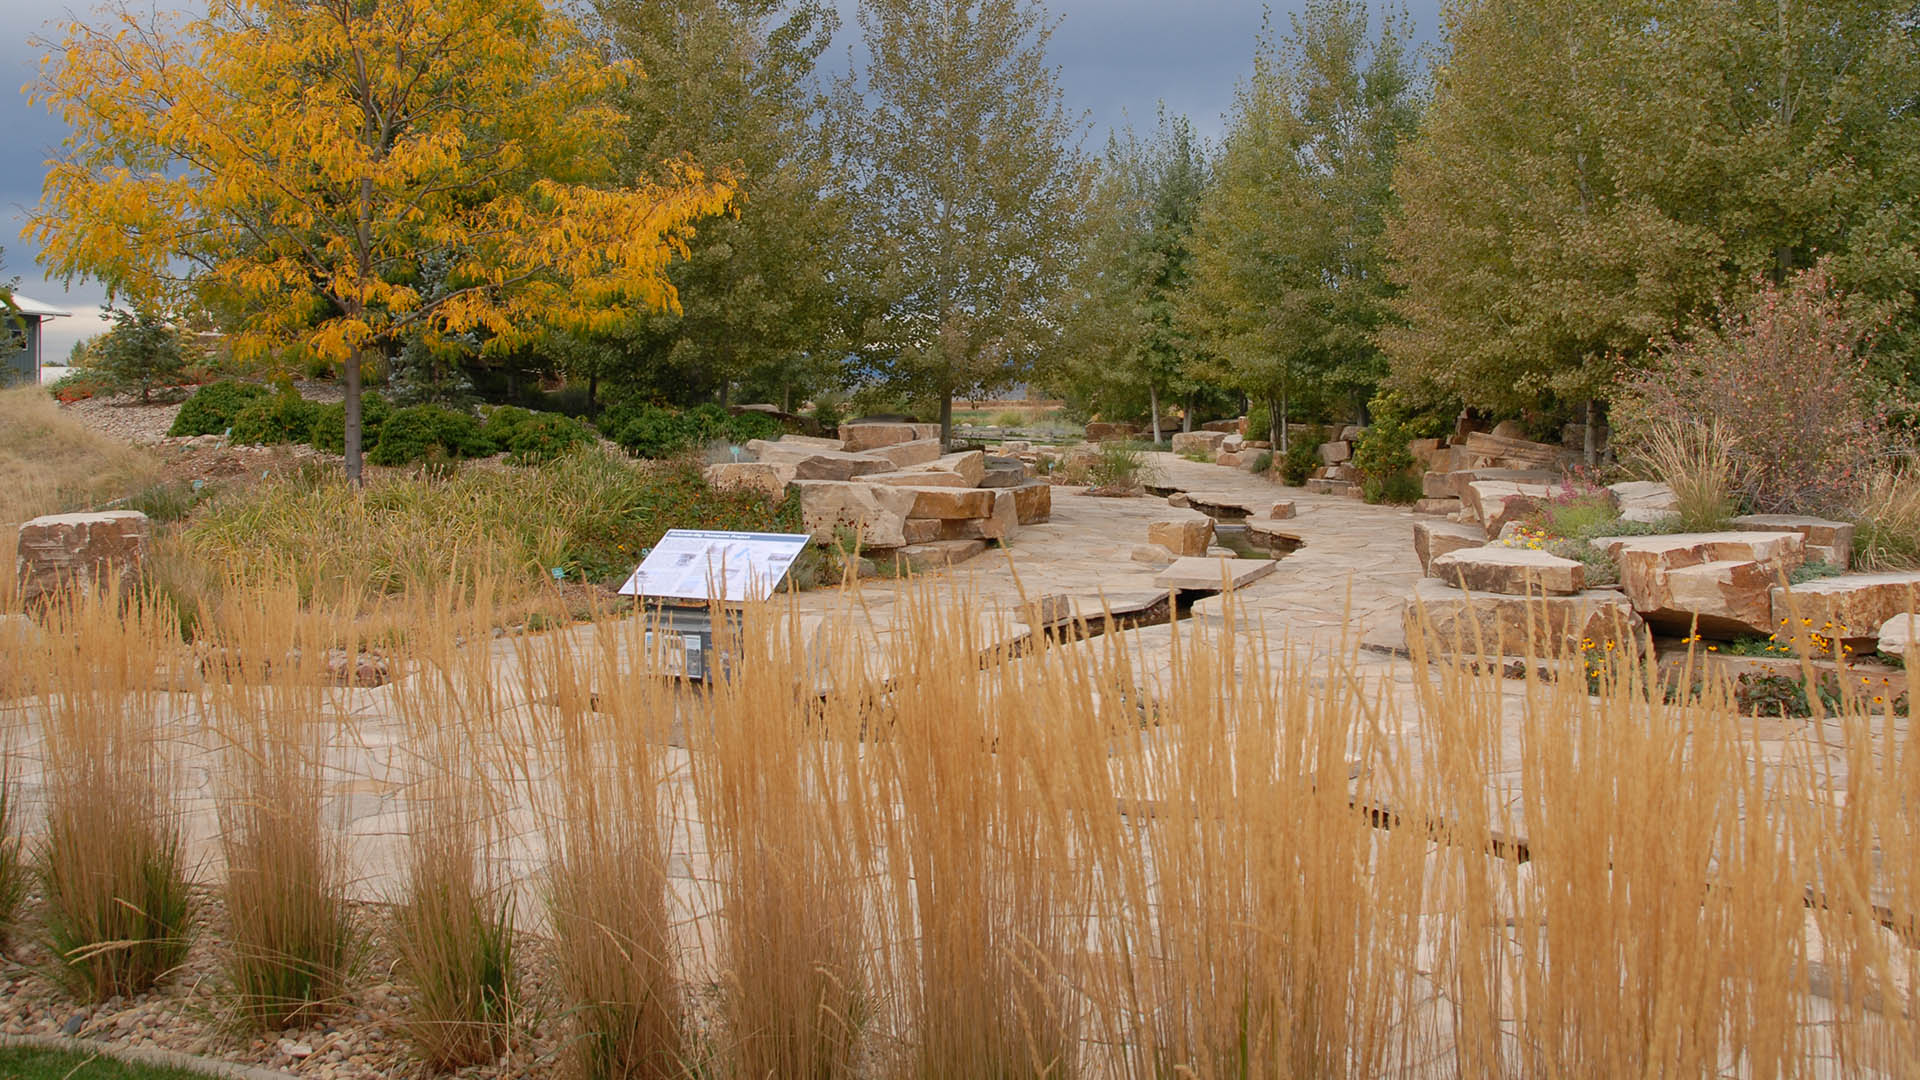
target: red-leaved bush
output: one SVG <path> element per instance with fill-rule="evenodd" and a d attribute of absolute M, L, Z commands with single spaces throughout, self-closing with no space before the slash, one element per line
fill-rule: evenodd
<path fill-rule="evenodd" d="M 1695 323 L 1687 332 L 1656 343 L 1648 365 L 1625 379 L 1611 407 L 1621 448 L 1631 455 L 1642 449 L 1653 429 L 1663 425 L 1717 423 L 1745 485 L 1742 494 L 1756 513 L 1834 513 L 1844 508 L 1888 443 L 1888 393 L 1867 372 L 1863 355 L 1870 331 L 1848 313 L 1823 263 L 1794 276 L 1784 287 L 1767 282 L 1739 304 L 1723 304 L 1713 323 Z"/>

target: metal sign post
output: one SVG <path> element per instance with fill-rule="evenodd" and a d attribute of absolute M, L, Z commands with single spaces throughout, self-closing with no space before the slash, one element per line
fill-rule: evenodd
<path fill-rule="evenodd" d="M 738 628 L 741 604 L 770 596 L 812 538 L 808 535 L 685 530 L 669 530 L 618 591 L 641 599 L 652 622 L 645 638 L 650 662 L 658 662 L 665 670 L 692 679 L 706 680 L 710 673 L 725 674 L 725 657 L 717 657 L 713 646 L 715 609 L 730 628 Z"/>

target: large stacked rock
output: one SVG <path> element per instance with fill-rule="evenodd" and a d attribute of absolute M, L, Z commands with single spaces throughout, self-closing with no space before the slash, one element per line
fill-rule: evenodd
<path fill-rule="evenodd" d="M 1462 591 L 1439 579 L 1430 577 L 1418 581 L 1403 608 L 1403 628 L 1410 643 L 1423 640 L 1430 655 L 1485 653 L 1488 657 L 1525 654 L 1550 655 L 1581 648 L 1585 642 L 1601 643 L 1628 640 L 1639 633 L 1644 623 L 1619 592 L 1601 589 L 1578 591 L 1562 595 Z"/>
<path fill-rule="evenodd" d="M 983 552 L 988 541 L 1009 541 L 1022 526 L 1047 522 L 1051 509 L 1051 486 L 1033 478 L 1020 458 L 997 458 L 991 468 L 984 452 L 973 450 L 943 454 L 929 424 L 862 423 L 842 426 L 840 442 L 792 437 L 748 443 L 755 461 L 708 466 L 708 479 L 718 487 L 749 486 L 775 494 L 792 487 L 799 494 L 803 528 L 819 543 L 833 543 L 843 531 L 857 539 L 866 557 L 921 570 L 950 565 Z"/>
<path fill-rule="evenodd" d="M 1086 441 L 1096 443 L 1119 439 L 1130 439 L 1140 432 L 1138 425 L 1118 422 L 1089 422 L 1085 427 L 1084 432 Z"/>
<path fill-rule="evenodd" d="M 1771 595 L 1773 586 L 1805 561 L 1805 543 L 1799 533 L 1747 531 L 1602 538 L 1593 542 L 1608 551 L 1620 567 L 1621 586 L 1635 609 L 1653 624 L 1678 633 L 1694 631 L 1722 637 L 1769 633 L 1775 625 Z"/>
<path fill-rule="evenodd" d="M 1769 594 L 1769 611 L 1774 631 L 1784 626 L 1795 639 L 1805 639 L 1805 631 L 1817 632 L 1824 638 L 1841 640 L 1859 653 L 1873 647 L 1874 640 L 1888 622 L 1920 610 L 1920 572 L 1842 574 L 1794 585 L 1774 583 Z"/>
<path fill-rule="evenodd" d="M 30 608 L 43 606 L 68 588 L 87 594 L 128 589 L 136 582 L 150 543 L 151 525 L 145 513 L 122 510 L 105 512 L 50 515 L 31 519 L 19 527 L 17 538 L 16 574 L 22 602 Z"/>
<path fill-rule="evenodd" d="M 1213 455 L 1218 453 L 1227 436 L 1225 432 L 1204 430 L 1175 433 L 1171 438 L 1170 451 L 1178 455 L 1197 454 Z"/>
<path fill-rule="evenodd" d="M 1821 562 L 1845 570 L 1850 564 L 1855 528 L 1853 524 L 1806 516 L 1757 514 L 1733 518 L 1733 524 L 1743 530 L 1793 532 L 1801 535 L 1805 543 L 1807 560 Z"/>

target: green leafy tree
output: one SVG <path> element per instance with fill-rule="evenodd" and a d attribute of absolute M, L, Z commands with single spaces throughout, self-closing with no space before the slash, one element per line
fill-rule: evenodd
<path fill-rule="evenodd" d="M 1176 306 L 1191 277 L 1191 237 L 1209 171 L 1204 150 L 1185 117 L 1169 117 L 1163 112 L 1153 137 L 1144 143 L 1132 132 L 1111 136 L 1086 219 L 1085 240 L 1066 295 L 1067 323 L 1061 357 L 1062 374 L 1076 400 L 1098 411 L 1134 415 L 1143 398 L 1155 442 L 1162 438 L 1162 403 L 1190 390 L 1189 372 L 1197 368 L 1194 341 L 1176 321 Z"/>
<path fill-rule="evenodd" d="M 1828 253 L 1834 282 L 1888 327 L 1875 349 L 1883 376 L 1910 380 L 1920 314 L 1912 299 L 1920 282 L 1920 110 L 1920 39 L 1907 0 L 1733 0 L 1709 5 L 1673 0 L 1486 0 L 1446 9 L 1447 61 L 1437 74 L 1433 104 L 1395 179 L 1401 207 L 1389 230 L 1402 324 L 1382 331 L 1397 385 L 1410 396 L 1506 413 L 1570 407 L 1608 397 L 1623 357 L 1632 368 L 1654 341 L 1766 281 L 1779 282 Z"/>
<path fill-rule="evenodd" d="M 148 311 L 114 313 L 114 326 L 89 348 L 87 359 L 89 373 L 99 378 L 106 388 L 123 392 L 138 392 L 142 405 L 151 403 L 151 392 L 157 387 L 174 385 L 186 364 L 178 331 L 166 320 Z"/>
<path fill-rule="evenodd" d="M 846 220 L 819 128 L 815 67 L 839 22 L 831 7 L 813 0 L 595 0 L 599 42 L 612 56 L 634 62 L 648 74 L 617 98 L 630 137 L 619 168 L 634 181 L 660 180 L 664 163 L 682 156 L 729 169 L 740 189 L 735 215 L 709 222 L 690 245 L 689 257 L 669 270 L 682 308 L 643 315 L 630 326 L 604 324 L 565 343 L 557 353 L 569 375 L 624 381 L 647 396 L 727 399 L 737 388 L 772 393 L 784 408 L 837 376 L 843 351 L 834 269 Z"/>
<path fill-rule="evenodd" d="M 862 0 L 858 16 L 869 56 L 863 72 L 849 75 L 836 89 L 832 124 L 853 209 L 853 255 L 872 291 L 855 346 L 879 377 L 906 394 L 938 400 L 943 437 L 951 438 L 953 396 L 979 397 L 1031 374 L 1053 346 L 1058 327 L 1047 310 L 1060 294 L 1078 233 L 1077 219 L 1088 193 L 1088 175 L 1076 145 L 1081 126 L 1065 112 L 1055 71 L 1044 60 L 1053 25 L 1042 4 L 1028 0 Z"/>
<path fill-rule="evenodd" d="M 1398 149 L 1417 126 L 1418 110 L 1404 18 L 1383 15 L 1379 32 L 1369 39 L 1369 10 L 1355 0 L 1314 0 L 1293 18 L 1291 36 L 1277 46 L 1265 37 L 1257 51 L 1253 76 L 1240 87 L 1214 184 L 1202 206 L 1195 239 L 1193 282 L 1181 310 L 1181 320 L 1215 358 L 1217 377 L 1267 405 L 1282 449 L 1290 445 L 1289 418 L 1298 410 L 1357 406 L 1368 399 L 1387 367 L 1374 338 L 1388 317 L 1391 288 L 1384 271 L 1384 223 L 1393 199 L 1391 180 Z"/>

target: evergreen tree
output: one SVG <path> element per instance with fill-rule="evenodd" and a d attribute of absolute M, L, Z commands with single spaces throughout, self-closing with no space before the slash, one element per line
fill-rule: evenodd
<path fill-rule="evenodd" d="M 943 436 L 950 438 L 954 394 L 980 395 L 1028 376 L 1051 347 L 1058 328 L 1047 310 L 1061 291 L 1087 190 L 1087 173 L 1075 144 L 1080 126 L 1066 114 L 1056 77 L 1043 55 L 1053 27 L 1042 5 L 1032 0 L 863 0 L 858 11 L 869 61 L 837 87 L 834 120 L 844 180 L 854 201 L 855 254 L 873 293 L 856 345 L 876 375 L 901 390 L 938 400 Z"/>

